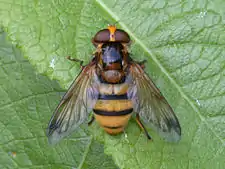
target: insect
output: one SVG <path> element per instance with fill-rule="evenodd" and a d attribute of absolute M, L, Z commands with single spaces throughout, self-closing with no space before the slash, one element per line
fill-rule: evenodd
<path fill-rule="evenodd" d="M 157 87 L 154 84 L 144 70 L 144 61 L 140 62 L 134 61 L 130 56 L 128 49 L 131 43 L 131 39 L 127 33 L 113 25 L 109 25 L 106 29 L 101 30 L 94 35 L 92 42 L 96 48 L 93 59 L 85 66 L 83 66 L 81 71 L 61 100 L 54 113 L 49 123 L 47 131 L 47 135 L 50 143 L 55 143 L 72 132 L 83 123 L 87 122 L 87 120 L 91 112 L 93 111 L 92 118 L 88 124 L 91 124 L 95 119 L 108 134 L 114 135 L 123 132 L 129 121 L 132 115 L 135 116 L 136 122 L 145 133 L 148 139 L 152 139 L 151 138 L 142 122 L 142 120 L 153 127 L 160 135 L 168 141 L 179 141 L 181 136 L 181 128 L 179 122 L 172 109 Z M 67 58 L 74 61 L 80 61 L 69 57 Z"/>

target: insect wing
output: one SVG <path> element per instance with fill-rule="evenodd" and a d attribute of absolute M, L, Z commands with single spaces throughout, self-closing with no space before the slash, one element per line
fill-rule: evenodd
<path fill-rule="evenodd" d="M 162 95 L 159 90 L 152 81 L 143 70 L 140 65 L 135 62 L 131 64 L 130 73 L 127 79 L 127 84 L 131 84 L 128 90 L 128 98 L 132 100 L 134 107 L 134 111 L 139 114 L 142 119 L 159 133 L 162 137 L 168 141 L 172 142 L 176 142 L 180 140 L 181 134 L 181 130 L 179 122 L 172 109 L 166 100 Z"/>
<path fill-rule="evenodd" d="M 68 135 L 87 119 L 89 114 L 96 102 L 98 98 L 98 80 L 97 76 L 95 72 L 95 65 L 88 65 L 84 67 L 84 68 L 72 84 L 69 89 L 66 93 L 61 100 L 54 113 L 49 123 L 47 131 L 48 139 L 50 144 L 55 144 L 64 137 Z"/>

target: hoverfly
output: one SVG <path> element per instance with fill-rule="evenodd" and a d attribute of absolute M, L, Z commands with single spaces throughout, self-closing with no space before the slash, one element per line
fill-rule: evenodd
<path fill-rule="evenodd" d="M 123 132 L 132 114 L 136 117 L 136 122 L 145 133 L 148 139 L 152 139 L 151 138 L 141 120 L 142 120 L 149 124 L 163 137 L 169 141 L 180 141 L 181 129 L 178 120 L 170 106 L 159 90 L 145 72 L 144 69 L 144 62 L 137 62 L 132 59 L 128 50 L 131 40 L 129 36 L 125 31 L 118 29 L 113 25 L 109 25 L 107 29 L 100 30 L 92 39 L 92 42 L 96 48 L 92 61 L 84 67 L 83 65 L 81 71 L 61 100 L 54 113 L 48 125 L 47 135 L 50 143 L 55 143 L 72 132 L 83 123 L 87 121 L 89 115 L 93 110 L 93 116 L 89 123 L 90 125 L 95 119 L 108 134 L 114 135 Z M 78 60 L 69 58 L 71 60 Z"/>

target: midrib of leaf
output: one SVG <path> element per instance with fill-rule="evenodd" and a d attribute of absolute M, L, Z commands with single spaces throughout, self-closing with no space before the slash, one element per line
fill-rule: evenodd
<path fill-rule="evenodd" d="M 200 111 L 191 100 L 185 93 L 181 88 L 171 76 L 169 72 L 164 68 L 156 57 L 146 45 L 129 29 L 123 21 L 120 21 L 120 19 L 108 6 L 104 4 L 102 0 L 96 0 L 97 3 L 113 18 L 117 21 L 119 21 L 119 23 L 123 29 L 136 41 L 134 42 L 140 45 L 140 46 L 145 52 L 149 54 L 152 59 L 157 65 L 160 69 L 166 76 L 179 92 L 181 95 L 198 115 L 201 121 L 206 124 L 206 125 L 211 131 L 219 140 L 224 146 L 225 144 L 222 139 L 222 138 L 219 137 L 210 125 L 201 114 Z"/>

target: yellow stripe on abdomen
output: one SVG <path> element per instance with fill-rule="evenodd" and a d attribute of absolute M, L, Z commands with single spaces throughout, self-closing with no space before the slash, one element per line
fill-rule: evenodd
<path fill-rule="evenodd" d="M 127 124 L 131 116 L 131 114 L 133 110 L 133 105 L 131 100 L 128 100 L 127 96 L 128 84 L 125 83 L 121 84 L 107 84 L 101 83 L 103 84 L 100 84 L 99 96 L 97 101 L 93 109 L 95 118 L 96 120 L 107 133 L 114 135 L 119 133 L 123 131 Z"/>
<path fill-rule="evenodd" d="M 108 84 L 102 83 L 101 85 L 100 83 L 99 90 L 100 94 L 107 95 L 116 94 L 114 95 L 119 95 L 126 94 L 126 93 L 128 89 L 128 84 L 124 83 L 120 84 Z"/>
<path fill-rule="evenodd" d="M 112 135 L 113 135 L 123 132 L 125 127 L 126 127 L 131 116 L 131 114 L 129 114 L 121 116 L 109 116 L 94 114 L 96 120 L 103 128 L 106 132 Z"/>
<path fill-rule="evenodd" d="M 130 100 L 98 100 L 95 105 L 94 110 L 99 110 L 107 112 L 117 112 L 129 109 L 132 109 L 132 101 Z"/>

